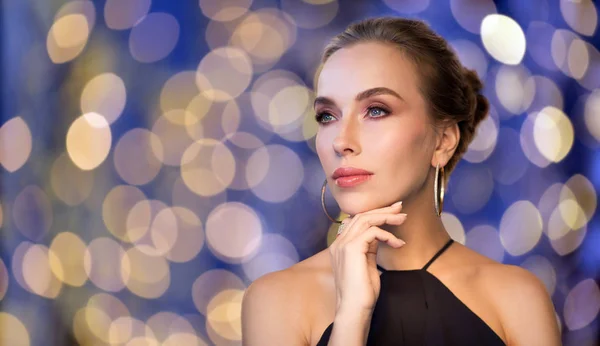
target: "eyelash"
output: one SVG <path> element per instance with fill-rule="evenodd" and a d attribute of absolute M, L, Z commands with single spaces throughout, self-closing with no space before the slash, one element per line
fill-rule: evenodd
<path fill-rule="evenodd" d="M 370 114 L 374 109 L 381 110 L 381 111 L 386 114 L 373 117 L 371 118 L 379 119 L 377 118 L 382 118 L 386 116 L 390 113 L 386 108 L 379 106 L 372 106 L 367 108 L 367 113 Z M 325 111 L 323 112 L 317 113 L 315 116 L 317 123 L 324 125 L 325 125 L 332 121 L 325 121 L 324 123 L 323 118 L 327 115 L 329 115 L 333 117 L 329 112 Z"/>

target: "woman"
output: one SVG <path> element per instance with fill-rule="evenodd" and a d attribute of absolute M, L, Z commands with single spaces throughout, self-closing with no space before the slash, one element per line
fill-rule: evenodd
<path fill-rule="evenodd" d="M 325 250 L 287 269 L 266 275 L 253 282 L 247 290 L 242 303 L 242 332 L 244 345 L 545 345 L 560 345 L 560 339 L 552 303 L 544 287 L 535 276 L 518 267 L 500 264 L 451 240 L 440 219 L 445 181 L 473 138 L 476 127 L 487 114 L 489 101 L 479 93 L 482 85 L 477 75 L 463 67 L 445 41 L 422 22 L 396 18 L 375 18 L 353 24 L 331 42 L 324 52 L 322 69 L 318 78 L 315 111 L 319 127 L 316 142 L 318 155 L 327 177 L 324 187 L 328 186 L 342 210 L 349 215 L 340 226 L 336 240 Z"/>

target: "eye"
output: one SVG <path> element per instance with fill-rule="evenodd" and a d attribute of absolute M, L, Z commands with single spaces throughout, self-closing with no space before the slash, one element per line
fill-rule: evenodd
<path fill-rule="evenodd" d="M 368 110 L 368 114 L 372 116 L 371 117 L 375 118 L 382 117 L 389 114 L 389 113 L 386 109 L 379 107 L 369 107 Z"/>
<path fill-rule="evenodd" d="M 320 113 L 316 114 L 315 119 L 318 123 L 323 124 L 328 123 L 334 120 L 335 118 L 334 116 L 329 113 L 325 112 Z"/>

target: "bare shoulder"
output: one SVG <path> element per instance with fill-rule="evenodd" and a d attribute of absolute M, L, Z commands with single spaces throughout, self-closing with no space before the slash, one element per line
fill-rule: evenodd
<path fill-rule="evenodd" d="M 508 343 L 519 345 L 523 344 L 532 345 L 560 345 L 560 337 L 553 304 L 544 284 L 532 273 L 518 266 L 502 264 L 496 262 L 481 266 L 479 273 L 480 284 L 484 286 L 500 318 Z"/>
<path fill-rule="evenodd" d="M 252 282 L 245 292 L 242 303 L 242 344 L 246 346 L 257 345 L 310 345 L 310 306 L 307 302 L 315 285 L 320 270 L 319 266 L 322 262 L 318 260 L 321 255 L 317 254 L 286 269 L 266 274 Z"/>

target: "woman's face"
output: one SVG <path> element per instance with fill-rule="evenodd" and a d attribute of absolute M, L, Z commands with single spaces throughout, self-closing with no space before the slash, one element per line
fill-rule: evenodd
<path fill-rule="evenodd" d="M 398 49 L 390 45 L 374 42 L 357 44 L 337 51 L 325 63 L 318 79 L 315 112 L 320 123 L 316 139 L 317 152 L 326 175 L 333 195 L 343 211 L 351 215 L 389 205 L 400 200 L 405 200 L 422 190 L 427 178 L 436 144 L 435 132 L 426 110 L 426 104 L 419 90 L 419 76 L 412 63 L 408 61 Z M 373 172 L 364 180 L 349 177 L 344 179 L 333 179 L 333 172 L 340 167 L 353 167 Z M 353 181 L 364 181 L 352 186 Z"/>

